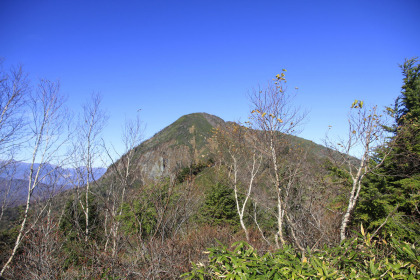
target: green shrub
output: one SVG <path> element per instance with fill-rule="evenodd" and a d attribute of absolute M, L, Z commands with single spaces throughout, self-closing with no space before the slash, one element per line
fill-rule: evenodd
<path fill-rule="evenodd" d="M 228 250 L 225 246 L 209 249 L 208 264 L 205 265 L 201 263 L 195 264 L 190 272 L 180 275 L 184 279 L 317 279 L 418 279 L 420 275 L 420 262 L 419 249 L 412 244 L 402 243 L 394 239 L 389 243 L 383 240 L 373 240 L 369 234 L 365 235 L 362 229 L 363 234 L 356 238 L 346 241 L 340 246 L 312 252 L 308 251 L 306 257 L 289 246 L 284 247 L 276 252 L 259 255 L 255 249 L 245 242 L 236 242 L 233 250 Z"/>
<path fill-rule="evenodd" d="M 179 183 L 183 183 L 183 182 L 188 180 L 197 175 L 205 169 L 210 166 L 214 164 L 213 160 L 211 159 L 210 159 L 206 162 L 202 162 L 195 164 L 190 165 L 189 167 L 185 167 L 180 170 L 177 175 L 177 182 Z"/>
<path fill-rule="evenodd" d="M 236 208 L 236 204 L 232 189 L 219 183 L 210 188 L 207 192 L 203 206 L 199 209 L 198 218 L 200 222 L 205 223 L 212 225 L 217 225 L 228 224 L 234 226 L 239 226 L 239 219 Z"/>
<path fill-rule="evenodd" d="M 125 203 L 122 206 L 122 214 L 118 218 L 122 223 L 122 228 L 125 234 L 129 235 L 132 234 L 140 234 L 144 238 L 153 232 L 157 222 L 157 214 L 155 209 L 151 203 L 137 200 L 131 204 Z"/>

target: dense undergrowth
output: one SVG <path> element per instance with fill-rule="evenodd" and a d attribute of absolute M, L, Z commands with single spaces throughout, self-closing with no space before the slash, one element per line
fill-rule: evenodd
<path fill-rule="evenodd" d="M 183 279 L 420 279 L 420 249 L 412 244 L 400 242 L 393 238 L 388 241 L 372 237 L 369 233 L 365 234 L 362 227 L 362 234 L 355 238 L 347 240 L 339 246 L 312 251 L 308 249 L 306 253 L 299 252 L 288 245 L 279 250 L 261 255 L 252 246 L 245 242 L 238 242 L 233 245 L 231 250 L 221 244 L 217 247 L 208 250 L 208 264 L 199 263 L 193 264 L 193 269 L 189 272 L 182 275 Z"/>

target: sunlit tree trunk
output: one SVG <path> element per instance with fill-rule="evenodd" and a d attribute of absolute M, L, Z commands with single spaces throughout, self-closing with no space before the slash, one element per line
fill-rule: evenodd
<path fill-rule="evenodd" d="M 349 127 L 347 139 L 339 141 L 336 145 L 337 141 L 332 141 L 327 138 L 325 142 L 327 147 L 336 152 L 330 155 L 330 159 L 335 165 L 347 171 L 351 179 L 351 188 L 345 213 L 343 215 L 340 227 L 340 241 L 346 240 L 346 230 L 351 219 L 351 215 L 356 205 L 362 186 L 362 181 L 365 176 L 382 165 L 386 157 L 389 152 L 385 152 L 385 156 L 378 162 L 371 160 L 373 154 L 377 149 L 385 143 L 386 136 L 383 127 L 383 119 L 378 115 L 376 106 L 370 108 L 363 105 L 363 101 L 356 100 L 351 106 L 352 110 L 349 116 Z M 361 154 L 360 159 L 353 158 L 357 151 Z"/>

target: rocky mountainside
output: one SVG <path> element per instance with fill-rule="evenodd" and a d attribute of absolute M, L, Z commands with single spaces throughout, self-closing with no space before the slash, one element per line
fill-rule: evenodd
<path fill-rule="evenodd" d="M 136 169 L 142 174 L 143 178 L 152 179 L 172 174 L 178 170 L 196 163 L 207 161 L 211 156 L 210 152 L 212 144 L 213 129 L 219 127 L 228 125 L 229 123 L 216 116 L 205 113 L 192 113 L 181 117 L 173 123 L 162 130 L 135 148 L 135 154 L 134 159 L 137 166 Z M 326 148 L 311 141 L 295 136 L 288 136 L 290 139 L 290 143 L 299 144 L 310 152 L 309 158 L 318 158 L 323 156 L 323 152 Z"/>
<path fill-rule="evenodd" d="M 135 148 L 135 157 L 138 169 L 146 178 L 153 179 L 157 177 L 166 176 L 183 167 L 208 159 L 210 150 L 210 140 L 213 134 L 213 128 L 226 125 L 225 121 L 216 116 L 205 113 L 193 113 L 181 117 L 173 123 L 165 128 L 143 143 Z"/>

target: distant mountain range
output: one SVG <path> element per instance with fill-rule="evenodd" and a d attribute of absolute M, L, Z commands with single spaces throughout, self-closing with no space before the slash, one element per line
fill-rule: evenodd
<path fill-rule="evenodd" d="M 29 180 L 28 177 L 30 172 L 31 164 L 23 162 L 17 162 L 15 161 L 10 163 L 1 169 L 0 170 L 0 206 L 3 201 L 4 195 L 8 192 L 8 205 L 11 206 L 21 204 L 26 201 Z M 45 164 L 41 169 L 40 178 L 42 178 L 41 185 L 37 190 L 36 188 L 33 196 L 41 195 L 41 189 L 47 189 L 50 191 L 59 192 L 73 188 L 72 179 L 77 178 L 77 169 L 71 168 L 63 168 L 48 164 Z M 106 172 L 106 168 L 94 168 L 93 171 L 95 180 L 99 178 Z M 39 165 L 37 162 L 34 166 L 34 170 L 38 169 Z"/>
<path fill-rule="evenodd" d="M 15 161 L 7 165 L 7 167 L 0 170 L 0 178 L 10 178 L 22 180 L 27 180 L 29 175 L 31 164 L 24 162 L 19 162 Z M 45 164 L 41 171 L 40 177 L 46 177 L 47 174 L 52 172 L 52 175 L 58 177 L 58 184 L 66 184 L 66 178 L 76 177 L 77 171 L 75 168 L 65 168 L 59 167 L 49 164 Z M 95 179 L 99 178 L 106 172 L 106 168 L 93 168 L 93 171 Z M 34 170 L 38 169 L 39 165 L 38 163 L 34 163 Z M 44 183 L 48 183 L 46 180 Z"/>

